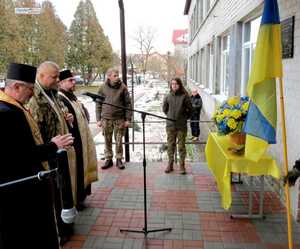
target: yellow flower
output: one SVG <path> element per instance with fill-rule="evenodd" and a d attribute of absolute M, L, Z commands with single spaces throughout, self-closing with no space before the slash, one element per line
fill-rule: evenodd
<path fill-rule="evenodd" d="M 216 116 L 216 120 L 219 124 L 224 118 L 224 115 L 222 114 Z"/>
<path fill-rule="evenodd" d="M 249 107 L 249 102 L 245 102 L 242 106 L 242 110 L 245 112 L 248 111 Z"/>
<path fill-rule="evenodd" d="M 218 114 L 219 114 L 217 110 L 213 113 L 213 118 L 216 118 Z"/>
<path fill-rule="evenodd" d="M 236 128 L 237 127 L 237 123 L 233 118 L 229 118 L 227 122 L 227 126 L 232 130 Z"/>
<path fill-rule="evenodd" d="M 237 105 L 239 103 L 240 99 L 239 97 L 235 96 L 236 97 L 232 97 L 228 99 L 227 103 L 231 106 Z"/>
<path fill-rule="evenodd" d="M 229 116 L 231 111 L 229 109 L 225 109 L 223 112 L 224 117 L 225 116 Z"/>
<path fill-rule="evenodd" d="M 242 114 L 243 113 L 239 110 L 234 110 L 232 111 L 231 112 L 231 117 L 232 117 L 236 119 L 240 118 Z"/>
<path fill-rule="evenodd" d="M 221 105 L 217 106 L 214 114 L 213 115 L 214 121 L 218 129 L 218 133 L 222 135 L 225 135 L 229 133 L 241 130 L 242 127 L 249 108 L 248 97 L 232 96 L 234 97 L 230 97 L 227 101 L 224 101 Z"/>

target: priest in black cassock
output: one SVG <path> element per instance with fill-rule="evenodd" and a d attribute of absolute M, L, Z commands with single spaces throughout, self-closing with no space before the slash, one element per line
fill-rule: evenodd
<path fill-rule="evenodd" d="M 0 178 L 0 184 L 35 175 L 39 172 L 44 170 L 48 170 L 47 160 L 55 157 L 58 149 L 68 148 L 73 142 L 73 137 L 69 134 L 52 138 L 50 143 L 44 144 L 38 127 L 36 123 L 29 112 L 25 109 L 24 104 L 32 97 L 36 74 L 36 68 L 29 65 L 10 63 L 7 74 L 5 89 L 0 91 L 0 129 L 1 133 L 0 148 L 1 157 Z M 48 179 L 41 181 L 38 179 L 0 188 L 0 249 L 18 249 L 22 248 L 39 249 L 57 249 L 59 248 L 50 183 Z"/>
<path fill-rule="evenodd" d="M 76 186 L 77 188 L 76 205 L 77 210 L 81 210 L 85 207 L 84 203 L 85 197 L 91 193 L 91 183 L 97 180 L 97 163 L 95 146 L 90 130 L 88 122 L 89 117 L 88 112 L 81 102 L 77 98 L 74 93 L 76 83 L 73 75 L 70 70 L 64 70 L 60 72 L 59 79 L 59 97 L 60 99 L 68 109 L 69 113 L 73 114 L 74 120 L 71 127 L 69 125 L 69 130 L 72 134 L 74 138 L 74 146 L 76 154 Z"/>

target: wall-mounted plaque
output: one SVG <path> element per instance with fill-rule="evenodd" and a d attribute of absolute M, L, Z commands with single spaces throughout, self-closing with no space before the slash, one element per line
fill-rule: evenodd
<path fill-rule="evenodd" d="M 281 22 L 281 26 L 282 44 L 282 57 L 283 59 L 288 58 L 293 58 L 294 50 L 294 25 L 295 17 L 293 16 L 291 17 L 286 19 L 282 21 Z"/>

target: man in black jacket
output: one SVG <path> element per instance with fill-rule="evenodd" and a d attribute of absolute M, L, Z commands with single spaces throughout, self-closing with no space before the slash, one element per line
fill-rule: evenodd
<path fill-rule="evenodd" d="M 191 123 L 190 122 L 192 137 L 192 141 L 196 141 L 199 139 L 200 131 L 200 117 L 202 106 L 202 99 L 197 90 L 193 88 L 191 97 L 192 109 L 192 114 L 190 119 Z"/>
<path fill-rule="evenodd" d="M 36 68 L 28 65 L 11 63 L 9 67 L 4 91 L 0 91 L 0 124 L 1 136 L 0 149 L 1 155 L 0 184 L 35 175 L 39 172 L 48 169 L 48 165 L 46 161 L 55 157 L 58 149 L 66 148 L 73 143 L 73 137 L 69 134 L 63 136 L 59 135 L 51 139 L 50 143 L 44 144 L 38 127 L 31 115 L 23 105 L 30 99 L 33 94 L 36 72 Z M 28 182 L 14 185 L 0 189 L 0 249 L 7 249 L 26 248 L 37 249 L 59 249 L 50 184 L 48 180 L 40 181 L 36 180 Z"/>

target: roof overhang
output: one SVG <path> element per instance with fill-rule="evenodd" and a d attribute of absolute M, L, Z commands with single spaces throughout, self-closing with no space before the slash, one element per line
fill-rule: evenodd
<path fill-rule="evenodd" d="M 187 15 L 189 11 L 191 3 L 191 0 L 186 0 L 184 10 L 184 15 Z"/>

